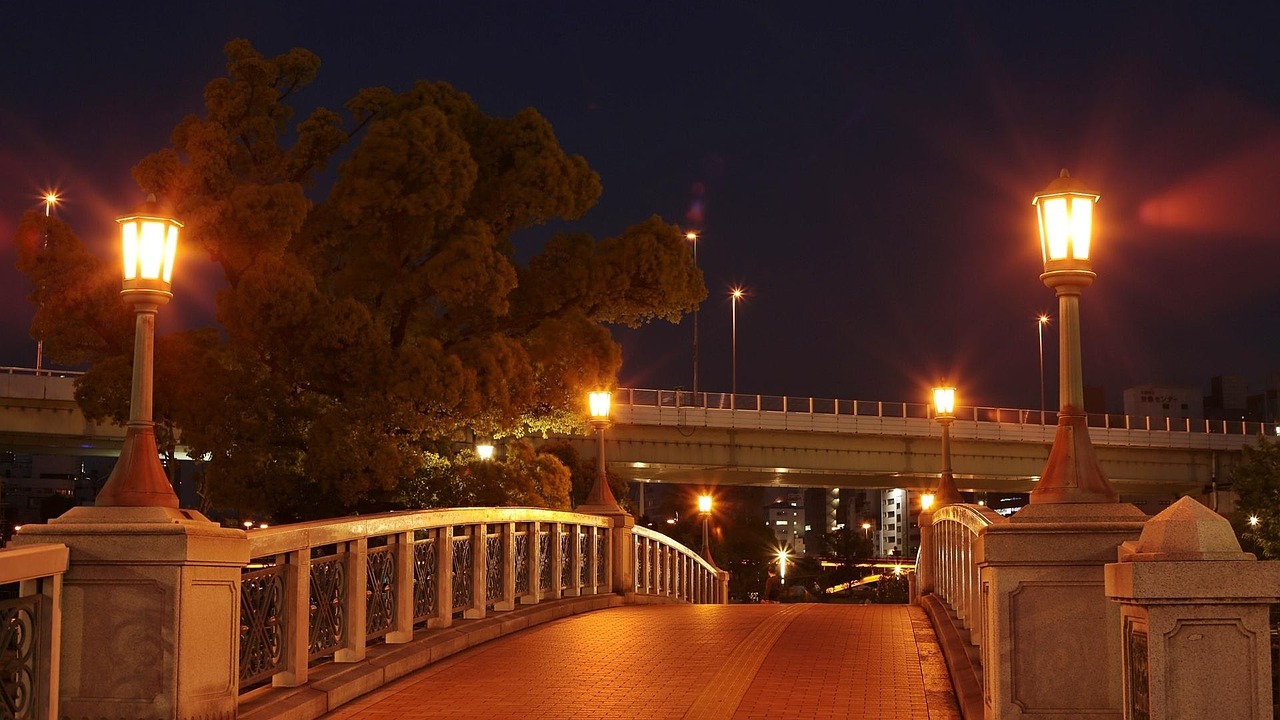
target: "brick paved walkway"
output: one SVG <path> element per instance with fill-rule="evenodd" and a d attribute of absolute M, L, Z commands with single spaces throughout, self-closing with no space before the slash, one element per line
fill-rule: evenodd
<path fill-rule="evenodd" d="M 960 720 L 953 692 L 931 628 L 921 609 L 900 605 L 795 605 L 627 606 L 567 618 L 481 645 L 399 680 L 325 716 L 334 720 L 418 720 L 428 718 L 650 718 L 749 719 L 761 718 L 903 720 Z"/>

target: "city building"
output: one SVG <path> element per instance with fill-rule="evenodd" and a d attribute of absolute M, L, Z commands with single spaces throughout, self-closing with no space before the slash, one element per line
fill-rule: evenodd
<path fill-rule="evenodd" d="M 1212 420 L 1244 420 L 1248 405 L 1248 381 L 1244 377 L 1232 375 L 1219 375 L 1210 379 L 1210 394 L 1203 399 L 1205 418 Z"/>
<path fill-rule="evenodd" d="M 876 531 L 876 555 L 884 557 L 897 556 L 914 557 L 919 544 L 918 518 L 920 510 L 920 492 L 899 488 L 882 491 L 881 507 L 879 527 Z"/>
<path fill-rule="evenodd" d="M 804 555 L 806 551 L 805 536 L 806 523 L 803 491 L 798 490 L 787 493 L 765 508 L 766 520 L 780 548 L 790 548 L 794 556 Z"/>
<path fill-rule="evenodd" d="M 1173 419 L 1201 419 L 1205 417 L 1205 400 L 1198 388 L 1183 386 L 1147 384 L 1125 389 L 1123 395 L 1125 415 L 1132 417 L 1168 418 Z"/>

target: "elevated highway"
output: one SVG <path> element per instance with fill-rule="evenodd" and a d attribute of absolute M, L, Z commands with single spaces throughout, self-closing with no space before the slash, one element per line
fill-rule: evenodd
<path fill-rule="evenodd" d="M 940 429 L 925 404 L 751 395 L 699 394 L 661 390 L 620 389 L 614 394 L 613 425 L 606 433 L 606 457 L 610 469 L 634 482 L 811 487 L 928 488 L 935 486 L 940 466 Z M 1215 478 L 1222 479 L 1260 432 L 1276 433 L 1276 426 L 1256 423 L 1189 421 L 1097 414 L 1090 417 L 1091 436 L 1104 470 L 1121 493 L 1162 494 L 1197 491 Z M 116 456 L 123 438 L 123 427 L 88 421 L 74 401 L 74 373 L 43 373 L 0 367 L 0 451 Z M 961 407 L 951 431 L 955 477 L 962 490 L 1026 492 L 1033 488 L 1045 463 L 1056 427 L 1056 414 L 1022 409 Z M 573 438 L 584 457 L 595 456 L 595 444 L 590 438 Z"/>

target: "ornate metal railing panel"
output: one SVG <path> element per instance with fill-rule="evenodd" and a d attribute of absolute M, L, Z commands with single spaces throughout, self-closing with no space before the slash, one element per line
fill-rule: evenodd
<path fill-rule="evenodd" d="M 598 587 L 607 589 L 609 576 L 608 570 L 611 559 L 608 543 L 609 531 L 602 529 L 597 529 L 595 533 L 596 583 Z"/>
<path fill-rule="evenodd" d="M 541 530 L 538 535 L 539 551 L 539 591 L 545 593 L 551 590 L 553 577 L 551 563 L 551 543 L 550 532 L 547 530 Z"/>
<path fill-rule="evenodd" d="M 283 668 L 284 630 L 283 626 L 284 570 L 282 566 L 276 565 L 244 573 L 241 580 L 241 613 L 239 682 L 243 685 L 253 684 L 270 677 Z"/>
<path fill-rule="evenodd" d="M 438 614 L 437 591 L 437 545 L 435 537 L 428 537 L 413 543 L 414 560 L 413 567 L 414 606 L 414 623 L 420 623 Z"/>
<path fill-rule="evenodd" d="M 491 531 L 485 533 L 486 583 L 486 602 L 491 605 L 502 600 L 504 595 L 506 563 L 504 561 L 504 537 L 501 531 L 495 532 Z M 498 526 L 490 526 L 491 530 Z"/>
<path fill-rule="evenodd" d="M 452 538 L 453 546 L 452 578 L 453 586 L 453 609 L 455 614 L 459 614 L 472 607 L 474 603 L 473 582 L 474 563 L 472 552 L 472 538 L 468 536 L 456 536 Z"/>
<path fill-rule="evenodd" d="M 591 584 L 590 579 L 591 555 L 589 542 L 593 533 L 592 528 L 580 528 L 578 548 L 578 556 L 580 560 L 579 571 L 579 585 L 584 588 Z"/>
<path fill-rule="evenodd" d="M 367 554 L 366 621 L 366 638 L 373 639 L 383 636 L 394 627 L 397 591 L 395 546 L 388 545 L 380 548 L 370 549 Z"/>
<path fill-rule="evenodd" d="M 527 530 L 520 530 L 515 533 L 514 544 L 514 552 L 515 592 L 518 597 L 530 594 L 529 559 L 529 534 Z"/>
<path fill-rule="evenodd" d="M 310 658 L 315 659 L 332 653 L 344 644 L 346 631 L 346 571 L 344 555 L 338 554 L 311 561 L 310 581 L 309 643 L 308 648 Z"/>
<path fill-rule="evenodd" d="M 636 574 L 636 592 L 643 594 L 666 595 L 692 602 L 720 603 L 718 584 L 718 570 L 698 554 L 668 537 L 647 528 L 633 527 L 632 531 Z"/>
<path fill-rule="evenodd" d="M 35 720 L 38 716 L 38 703 L 41 685 L 49 681 L 40 674 L 41 664 L 38 629 L 43 621 L 39 596 L 27 596 L 0 602 L 0 709 L 4 718 Z"/>

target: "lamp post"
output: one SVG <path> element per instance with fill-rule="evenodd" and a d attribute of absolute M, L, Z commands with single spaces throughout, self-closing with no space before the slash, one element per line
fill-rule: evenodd
<path fill-rule="evenodd" d="M 42 198 L 44 205 L 45 213 L 45 217 L 50 218 L 52 209 L 60 202 L 60 197 L 56 190 L 47 190 Z M 38 376 L 42 368 L 43 354 L 43 337 L 37 338 L 37 354 L 35 368 Z M 47 249 L 49 243 L 50 229 L 46 222 L 44 239 L 42 247 Z"/>
<path fill-rule="evenodd" d="M 608 483 L 606 471 L 604 432 L 609 424 L 611 393 L 603 391 L 589 393 L 589 409 L 592 425 L 596 430 L 598 441 L 598 453 L 597 458 L 598 474 L 588 495 L 585 505 L 593 512 L 605 511 L 617 513 L 623 512 Z M 578 511 L 586 511 L 584 507 Z"/>
<path fill-rule="evenodd" d="M 942 471 L 938 486 L 933 495 L 934 506 L 939 507 L 964 502 L 955 484 L 952 470 L 950 436 L 950 427 L 955 419 L 955 387 L 949 385 L 944 382 L 932 390 L 935 418 L 941 427 L 942 433 L 941 447 L 942 463 Z"/>
<path fill-rule="evenodd" d="M 864 531 L 864 537 L 869 540 L 869 532 L 872 526 L 870 522 L 863 521 L 861 527 Z"/>
<path fill-rule="evenodd" d="M 779 567 L 780 583 L 785 586 L 787 562 L 789 558 L 789 554 L 787 549 L 784 547 L 779 549 L 777 555 L 779 563 Z"/>
<path fill-rule="evenodd" d="M 702 534 L 702 555 L 708 562 L 712 562 L 711 557 L 709 539 L 709 521 L 712 509 L 713 499 L 711 495 L 707 494 L 703 494 L 698 497 L 698 509 L 703 521 Z"/>
<path fill-rule="evenodd" d="M 1042 282 L 1056 291 L 1059 303 L 1060 403 L 1058 425 L 1052 449 L 1041 478 L 1030 497 L 1031 503 L 1116 503 L 1119 497 L 1100 467 L 1088 434 L 1087 417 L 1084 411 L 1080 333 L 1079 297 L 1095 278 L 1090 259 L 1093 209 L 1100 196 L 1088 190 L 1064 169 L 1058 178 L 1034 197 L 1033 204 L 1037 209 L 1043 261 Z"/>
<path fill-rule="evenodd" d="M 152 417 L 153 389 L 154 331 L 157 310 L 172 298 L 171 281 L 178 236 L 182 224 L 161 210 L 153 195 L 133 213 L 118 219 L 122 231 L 123 281 L 122 298 L 133 306 L 135 314 L 135 341 L 129 421 L 118 461 L 95 501 L 98 506 L 151 507 L 178 508 L 179 502 L 159 460 Z"/>
<path fill-rule="evenodd" d="M 1040 424 L 1044 425 L 1046 404 L 1045 395 L 1044 358 L 1043 337 L 1043 330 L 1050 320 L 1048 314 L 1042 314 L 1037 317 L 1038 344 L 1039 350 L 1040 410 Z"/>
<path fill-rule="evenodd" d="M 699 309 L 696 305 L 693 312 L 693 345 L 692 349 L 693 365 L 692 390 L 695 405 L 698 401 L 698 387 L 699 371 L 698 364 L 699 346 L 698 342 L 699 336 Z M 688 231 L 685 238 L 691 243 L 694 268 L 698 270 L 697 249 L 697 243 L 699 236 L 696 231 Z"/>
<path fill-rule="evenodd" d="M 732 310 L 731 314 L 732 322 L 732 344 L 731 348 L 732 356 L 731 409 L 736 409 L 737 382 L 736 361 L 736 309 L 739 300 L 744 297 L 745 293 L 744 289 L 740 287 L 735 287 L 730 291 Z"/>

